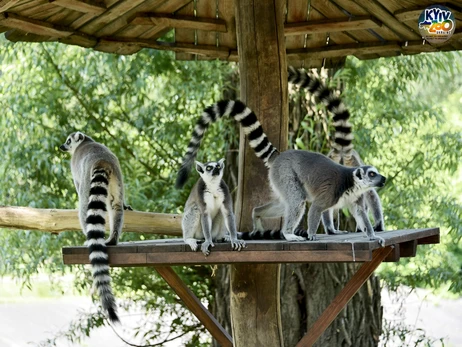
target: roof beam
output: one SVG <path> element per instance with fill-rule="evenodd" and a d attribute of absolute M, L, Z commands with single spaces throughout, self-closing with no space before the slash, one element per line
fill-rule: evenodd
<path fill-rule="evenodd" d="M 0 12 L 2 12 L 6 11 L 10 8 L 16 5 L 20 0 L 0 0 Z"/>
<path fill-rule="evenodd" d="M 49 0 L 50 3 L 53 3 L 62 7 L 80 12 L 87 13 L 96 13 L 94 14 L 103 13 L 107 8 L 98 2 L 91 0 L 86 0 L 82 1 L 76 0 Z"/>
<path fill-rule="evenodd" d="M 181 15 L 177 16 L 167 14 L 149 13 L 139 13 L 131 22 L 132 25 L 150 25 L 161 26 L 169 28 L 194 29 L 208 31 L 227 32 L 226 23 L 224 20 L 216 19 L 201 18 Z"/>
<path fill-rule="evenodd" d="M 340 57 L 338 56 L 354 55 L 369 54 L 387 51 L 401 51 L 401 44 L 398 42 L 389 42 L 385 43 L 364 43 L 340 45 L 333 45 L 321 47 L 287 50 L 287 57 L 293 59 L 308 59 L 331 58 Z"/>
<path fill-rule="evenodd" d="M 284 31 L 285 36 L 319 33 L 335 32 L 356 30 L 371 29 L 381 27 L 383 23 L 372 17 L 367 16 L 363 17 L 359 17 L 352 19 L 343 19 L 323 20 L 303 22 L 285 24 Z"/>
<path fill-rule="evenodd" d="M 6 26 L 10 28 L 18 29 L 25 32 L 30 32 L 38 35 L 56 37 L 66 37 L 75 34 L 73 30 L 63 27 L 51 24 L 47 22 L 43 21 L 26 18 L 9 12 L 0 13 L 0 25 Z"/>

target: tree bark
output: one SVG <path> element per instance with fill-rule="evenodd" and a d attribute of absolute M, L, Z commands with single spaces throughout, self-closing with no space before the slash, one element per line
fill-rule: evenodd
<path fill-rule="evenodd" d="M 239 66 L 241 79 L 241 97 L 246 104 L 255 111 L 270 140 L 279 150 L 287 149 L 288 129 L 287 74 L 284 35 L 284 0 L 236 0 L 236 24 L 238 35 Z M 234 344 L 238 347 L 259 346 L 282 346 L 283 342 L 280 317 L 279 286 L 279 265 L 232 265 L 230 273 L 231 277 L 231 289 L 230 302 Z M 270 198 L 270 191 L 267 178 L 267 170 L 250 148 L 241 129 L 240 139 L 239 182 L 236 205 L 236 218 L 239 231 L 252 231 L 251 215 L 253 207 L 262 204 Z"/>

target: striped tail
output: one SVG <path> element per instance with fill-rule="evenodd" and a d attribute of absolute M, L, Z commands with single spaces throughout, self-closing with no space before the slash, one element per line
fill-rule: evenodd
<path fill-rule="evenodd" d="M 345 156 L 351 155 L 351 151 L 353 148 L 352 139 L 353 141 L 352 127 L 349 122 L 350 114 L 340 98 L 318 78 L 301 69 L 298 70 L 293 67 L 289 67 L 288 72 L 288 76 L 289 82 L 300 87 L 301 88 L 306 89 L 325 105 L 328 110 L 333 114 L 333 125 L 335 129 L 334 141 L 332 144 L 333 149 Z"/>
<path fill-rule="evenodd" d="M 119 322 L 115 300 L 112 292 L 107 249 L 105 242 L 105 226 L 107 210 L 106 207 L 106 202 L 108 195 L 108 172 L 103 168 L 95 168 L 92 173 L 89 200 L 86 221 L 86 230 L 87 240 L 86 244 L 89 248 L 89 257 L 92 268 L 92 273 L 95 286 L 101 299 L 103 308 L 107 311 L 110 321 L 114 323 Z"/>
<path fill-rule="evenodd" d="M 177 176 L 176 187 L 181 188 L 185 183 L 194 162 L 204 134 L 210 123 L 216 122 L 220 118 L 224 116 L 228 116 L 232 117 L 237 121 L 241 123 L 244 132 L 248 137 L 250 147 L 254 149 L 256 156 L 263 160 L 264 163 L 268 168 L 274 158 L 274 154 L 279 153 L 273 145 L 268 139 L 263 129 L 254 112 L 242 102 L 238 100 L 223 100 L 206 108 L 201 117 L 197 122 L 195 127 L 180 169 Z"/>

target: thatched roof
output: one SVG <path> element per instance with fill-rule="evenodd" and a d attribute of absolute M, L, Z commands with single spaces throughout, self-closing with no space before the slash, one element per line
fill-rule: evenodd
<path fill-rule="evenodd" d="M 13 41 L 42 42 L 54 41 L 86 47 L 101 51 L 122 54 L 132 54 L 144 48 L 176 51 L 177 60 L 206 59 L 238 60 L 234 0 L 10 0 L 0 0 L 0 32 L 4 32 L 7 39 Z M 287 57 L 290 64 L 311 67 L 329 66 L 341 64 L 345 56 L 350 55 L 363 59 L 427 52 L 458 50 L 462 48 L 462 30 L 458 30 L 449 41 L 437 47 L 424 41 L 418 31 L 418 18 L 423 9 L 435 2 L 412 0 L 286 0 L 287 13 L 284 30 L 286 39 Z M 451 9 L 457 20 L 456 27 L 462 28 L 462 1 L 446 1 L 444 5 Z M 174 29 L 174 40 L 167 40 L 173 36 L 167 34 Z"/>

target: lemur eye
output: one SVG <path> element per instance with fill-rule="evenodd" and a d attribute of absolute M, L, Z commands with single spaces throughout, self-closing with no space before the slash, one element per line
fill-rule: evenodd
<path fill-rule="evenodd" d="M 207 166 L 206 170 L 209 171 L 213 170 L 212 169 L 212 167 L 211 166 Z"/>
<path fill-rule="evenodd" d="M 66 143 L 68 146 L 71 142 L 71 141 L 69 138 L 68 141 Z"/>
<path fill-rule="evenodd" d="M 217 165 L 216 167 L 217 169 L 221 169 L 220 165 Z"/>
<path fill-rule="evenodd" d="M 376 173 L 374 172 L 369 172 L 369 176 L 371 177 L 375 177 L 376 175 Z"/>

